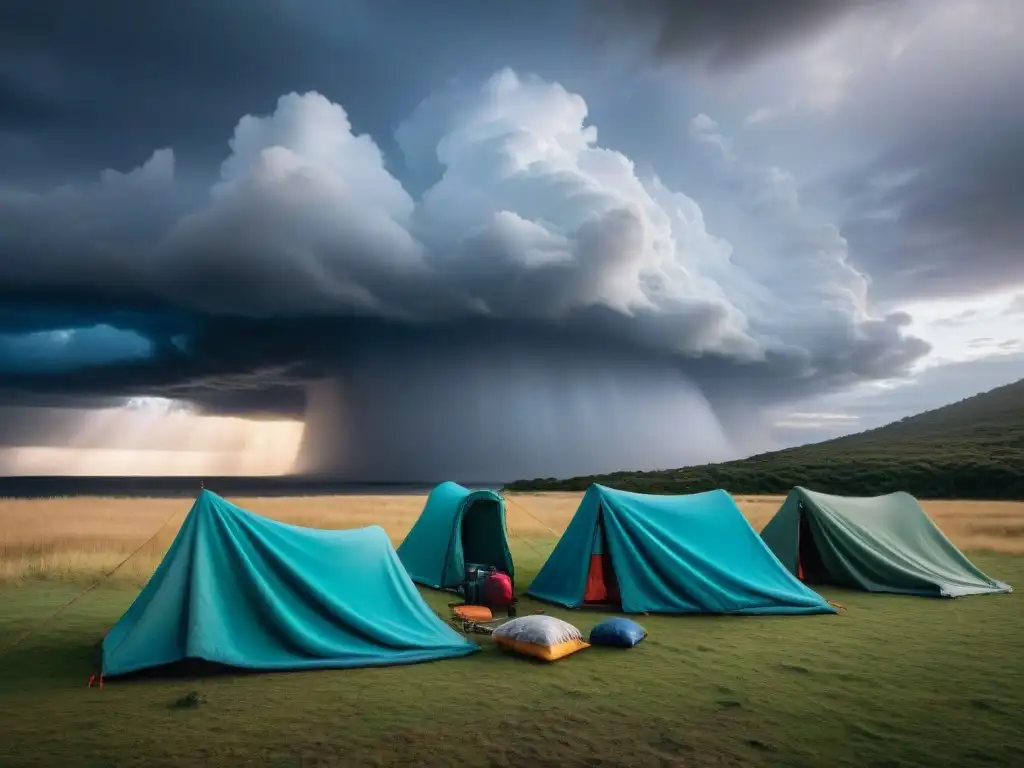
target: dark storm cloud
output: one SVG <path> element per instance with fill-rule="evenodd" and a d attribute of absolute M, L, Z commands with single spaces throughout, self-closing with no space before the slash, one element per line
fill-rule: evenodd
<path fill-rule="evenodd" d="M 651 41 L 653 55 L 662 62 L 676 58 L 705 63 L 714 69 L 725 69 L 745 65 L 763 56 L 815 36 L 852 13 L 886 8 L 897 4 L 901 0 L 772 0 L 768 3 L 745 0 L 638 0 L 629 3 L 615 0 L 598 0 L 592 5 L 591 31 L 606 40 L 631 32 Z"/>
<path fill-rule="evenodd" d="M 868 173 L 860 172 L 848 187 L 855 211 L 842 226 L 858 261 L 875 278 L 879 297 L 966 296 L 1024 282 L 1024 108 L 1013 115 L 999 115 L 995 124 L 981 127 L 951 142 L 924 142 L 892 152 Z M 908 169 L 902 177 L 894 168 Z"/>
<path fill-rule="evenodd" d="M 878 42 L 858 40 L 868 48 L 835 111 L 833 129 L 842 142 L 860 147 L 870 160 L 855 169 L 827 175 L 815 187 L 815 193 L 832 200 L 841 212 L 842 232 L 848 239 L 853 260 L 872 276 L 875 296 L 888 300 L 972 295 L 1024 284 L 1024 91 L 1018 85 L 1024 65 L 1024 49 L 1018 44 L 1024 27 L 1024 5 L 1010 0 L 915 5 L 915 21 Z"/>
<path fill-rule="evenodd" d="M 580 88 L 598 51 L 570 50 L 577 5 L 369 2 L 245 3 L 188 0 L 166 7 L 120 2 L 48 12 L 38 2 L 0 6 L 0 165 L 9 170 L 0 181 L 0 405 L 79 409 L 146 395 L 182 400 L 208 412 L 309 418 L 306 455 L 342 465 L 346 440 L 362 439 L 360 474 L 447 475 L 452 467 L 514 467 L 509 472 L 585 471 L 713 459 L 723 452 L 720 430 L 741 435 L 758 404 L 818 394 L 863 380 L 901 375 L 928 350 L 901 313 L 872 314 L 864 277 L 848 266 L 846 246 L 833 227 L 793 222 L 741 239 L 707 226 L 701 207 L 682 184 L 642 175 L 630 158 L 599 142 L 583 93 L 600 101 L 602 87 Z M 744 63 L 827 29 L 858 4 L 781 3 L 766 17 L 758 4 L 682 4 L 637 10 L 665 20 L 662 53 L 694 55 L 719 68 Z M 6 442 L 42 445 L 74 430 L 54 412 L 34 425 L 8 411 Z M 446 456 L 438 437 L 471 433 L 500 438 L 466 440 Z M 668 413 L 688 434 L 651 439 Z M 607 429 L 621 429 L 622 454 L 601 448 Z M 753 180 L 740 193 L 772 193 L 767 180 Z"/>
<path fill-rule="evenodd" d="M 141 3 L 130 0 L 108 0 L 101 5 L 13 0 L 0 4 L 0 167 L 5 168 L 4 180 L 46 185 L 93 174 L 97 168 L 135 166 L 156 147 L 173 146 L 183 167 L 205 168 L 221 159 L 224 140 L 242 114 L 268 110 L 283 92 L 315 90 L 347 105 L 361 128 L 389 142 L 391 130 L 425 95 L 453 76 L 525 64 L 539 70 L 558 60 L 564 73 L 586 70 L 586 62 L 569 58 L 565 42 L 557 41 L 576 5 L 543 6 L 544 26 L 536 23 L 539 6 L 448 0 L 414 4 L 399 0 L 303 0 L 294 4 L 269 0 L 182 0 L 172 3 Z"/>
<path fill-rule="evenodd" d="M 6 107 L 0 114 L 0 129 L 31 131 L 34 144 L 49 155 L 62 174 L 73 176 L 96 167 L 119 165 L 150 153 L 155 145 L 175 143 L 183 153 L 202 151 L 237 118 L 240 105 L 271 98 L 298 81 L 309 80 L 321 62 L 315 61 L 316 47 L 301 44 L 316 37 L 299 20 L 285 13 L 281 3 L 249 2 L 242 15 L 236 2 L 187 0 L 172 4 L 107 3 L 102 11 L 82 4 L 70 4 L 56 12 L 53 4 L 16 0 L 0 6 L 0 100 Z M 41 158 L 29 158 L 33 165 L 24 172 L 40 171 Z"/>
<path fill-rule="evenodd" d="M 399 142 L 414 161 L 417 152 L 435 155 L 444 173 L 418 197 L 390 172 L 386 156 L 371 137 L 354 128 L 344 107 L 316 93 L 283 95 L 271 114 L 240 115 L 211 187 L 179 173 L 174 149 L 157 149 L 134 171 L 104 171 L 97 180 L 37 193 L 10 191 L 0 196 L 0 288 L 19 299 L 0 314 L 5 333 L 34 333 L 35 357 L 24 355 L 23 340 L 9 342 L 0 383 L 9 391 L 151 394 L 194 399 L 211 408 L 296 412 L 298 399 L 290 390 L 348 367 L 368 345 L 387 346 L 392 327 L 444 342 L 444 335 L 472 325 L 526 334 L 600 337 L 607 345 L 678 357 L 680 367 L 741 365 L 767 381 L 788 381 L 790 392 L 900 373 L 928 347 L 906 334 L 905 316 L 865 317 L 864 278 L 846 266 L 844 245 L 829 228 L 801 229 L 786 241 L 784 262 L 769 250 L 735 254 L 729 244 L 707 231 L 697 202 L 653 179 L 640 177 L 628 157 L 599 146 L 583 98 L 555 84 L 503 69 L 485 82 L 443 93 L 403 123 Z M 44 370 L 39 361 L 68 355 L 71 342 L 90 349 L 78 370 Z M 139 337 L 153 347 L 143 360 L 138 355 Z"/>

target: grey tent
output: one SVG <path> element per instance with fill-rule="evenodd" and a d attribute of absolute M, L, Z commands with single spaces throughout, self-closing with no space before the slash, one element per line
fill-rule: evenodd
<path fill-rule="evenodd" d="M 943 597 L 1011 592 L 1011 587 L 984 574 L 942 533 L 913 496 L 902 492 L 873 497 L 846 497 L 820 493 L 797 487 L 792 490 L 783 505 L 761 533 L 762 539 L 789 571 L 808 583 L 829 584 L 874 592 Z"/>

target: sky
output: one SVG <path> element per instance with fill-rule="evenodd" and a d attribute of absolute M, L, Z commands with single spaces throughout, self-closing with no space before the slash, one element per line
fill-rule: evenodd
<path fill-rule="evenodd" d="M 863 0 L 506 2 L 363 0 L 183 0 L 167 7 L 121 0 L 54 10 L 47 3 L 12 0 L 0 11 L 0 474 L 276 474 L 299 470 L 354 481 L 484 481 L 662 468 L 727 459 L 860 431 L 1024 377 L 1024 92 L 1017 81 L 1024 68 L 1024 6 L 1016 0 Z"/>

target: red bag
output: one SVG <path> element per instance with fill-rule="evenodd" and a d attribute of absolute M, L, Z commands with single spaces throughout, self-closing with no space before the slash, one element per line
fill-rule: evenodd
<path fill-rule="evenodd" d="M 496 572 L 489 575 L 484 582 L 483 587 L 483 595 L 485 605 L 496 607 L 503 607 L 507 606 L 512 602 L 513 596 L 513 587 L 511 579 L 506 573 Z"/>

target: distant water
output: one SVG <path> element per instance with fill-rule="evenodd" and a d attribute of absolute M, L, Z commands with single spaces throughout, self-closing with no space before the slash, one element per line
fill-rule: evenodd
<path fill-rule="evenodd" d="M 383 495 L 417 495 L 426 493 L 436 484 L 428 482 L 411 484 L 361 484 L 343 483 L 329 479 L 297 476 L 273 477 L 193 477 L 171 476 L 149 477 L 121 477 L 16 476 L 0 478 L 0 498 L 43 498 L 77 496 L 89 497 L 188 498 L 196 496 L 201 486 L 223 496 L 268 496 Z M 470 489 L 500 489 L 504 484 L 500 482 L 461 482 Z"/>

